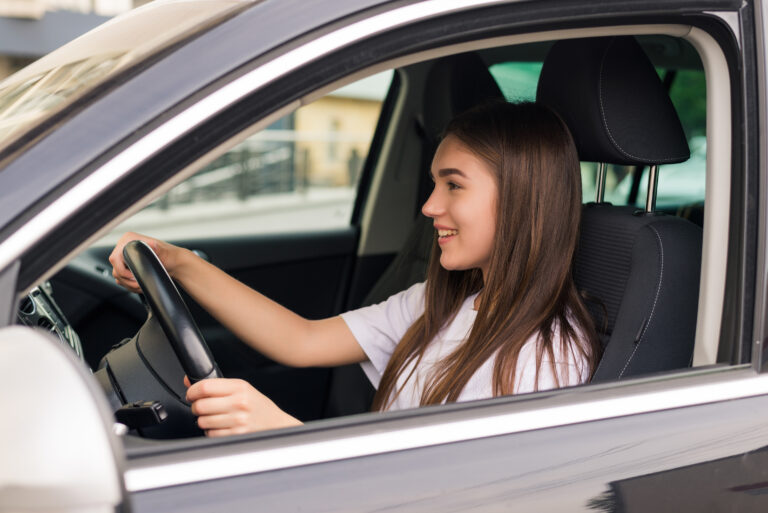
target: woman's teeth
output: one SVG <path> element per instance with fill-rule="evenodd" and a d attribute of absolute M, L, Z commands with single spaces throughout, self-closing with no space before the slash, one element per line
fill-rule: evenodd
<path fill-rule="evenodd" d="M 438 230 L 438 236 L 442 238 L 442 237 L 446 237 L 458 234 L 458 230 Z"/>

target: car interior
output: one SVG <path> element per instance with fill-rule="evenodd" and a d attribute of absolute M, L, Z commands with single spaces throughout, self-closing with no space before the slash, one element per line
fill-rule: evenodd
<path fill-rule="evenodd" d="M 727 248 L 716 241 L 727 240 L 728 218 L 715 212 L 729 212 L 730 128 L 712 132 L 711 126 L 730 127 L 728 69 L 719 46 L 704 31 L 650 26 L 565 31 L 468 42 L 398 58 L 359 71 L 301 99 L 299 109 L 250 127 L 216 150 L 205 166 L 187 170 L 142 202 L 144 210 L 110 225 L 101 238 L 32 290 L 19 304 L 18 321 L 52 331 L 80 354 L 110 394 L 114 410 L 133 402 L 162 401 L 172 416 L 135 422 L 136 433 L 146 438 L 175 438 L 200 435 L 190 414 L 184 417 L 184 391 L 177 359 L 168 350 L 149 350 L 164 334 L 147 315 L 148 301 L 115 285 L 107 259 L 117 234 L 138 229 L 194 250 L 241 281 L 307 318 L 322 318 L 378 302 L 424 278 L 435 230 L 419 210 L 432 187 L 427 170 L 448 119 L 470 107 L 492 99 L 539 101 L 553 109 L 569 126 L 581 157 L 584 200 L 579 247 L 574 264 L 574 276 L 598 327 L 605 352 L 592 382 L 609 382 L 704 366 L 743 363 L 749 358 L 719 347 Z M 244 378 L 290 414 L 307 421 L 369 412 L 374 390 L 358 365 L 335 368 L 295 369 L 279 365 L 241 343 L 182 292 L 182 296 L 223 377 Z M 333 206 L 331 180 L 307 175 L 308 150 L 301 151 L 295 135 L 303 112 L 321 99 L 338 101 L 338 92 L 375 75 L 387 77 L 383 95 L 358 100 L 375 106 L 365 153 L 351 152 L 345 208 Z M 235 205 L 231 220 L 253 199 L 267 215 L 297 216 L 298 228 L 279 229 L 270 218 L 254 218 L 242 232 L 215 227 L 202 213 L 183 217 L 190 226 L 173 234 L 183 210 L 230 192 L 252 190 Z M 292 194 L 306 198 L 323 193 L 340 223 L 311 230 L 310 213 L 274 199 Z M 332 155 L 346 135 L 334 134 L 323 151 Z M 140 225 L 141 218 L 159 213 L 154 224 Z M 122 364 L 118 357 L 132 347 L 135 354 Z M 312 130 L 332 132 L 339 128 L 332 123 Z M 141 336 L 154 341 L 136 351 Z M 290 143 L 264 143 L 267 135 Z M 725 184 L 710 171 L 723 170 Z"/>

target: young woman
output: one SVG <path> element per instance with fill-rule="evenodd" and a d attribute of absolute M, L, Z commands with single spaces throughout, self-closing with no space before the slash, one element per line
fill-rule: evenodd
<path fill-rule="evenodd" d="M 307 320 L 278 305 L 183 248 L 137 234 L 125 233 L 110 256 L 117 282 L 131 290 L 140 290 L 122 258 L 122 248 L 129 240 L 142 239 L 153 248 L 173 278 L 202 306 L 246 343 L 276 361 L 291 366 L 332 366 L 360 362 L 377 390 L 372 409 L 383 410 L 476 399 L 585 383 L 594 371 L 600 350 L 593 324 L 572 280 L 571 265 L 577 241 L 581 206 L 581 181 L 578 157 L 570 134 L 561 119 L 539 104 L 491 103 L 466 112 L 452 120 L 433 159 L 430 173 L 435 185 L 421 212 L 434 221 L 435 239 L 426 279 L 382 303 L 323 320 Z M 187 397 L 202 429 L 211 437 L 300 424 L 243 380 L 211 379 L 188 386 Z"/>

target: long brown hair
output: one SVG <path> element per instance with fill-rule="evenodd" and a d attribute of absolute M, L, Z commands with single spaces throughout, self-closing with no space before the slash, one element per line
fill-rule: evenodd
<path fill-rule="evenodd" d="M 551 365 L 557 386 L 561 385 L 555 363 L 555 344 L 559 344 L 560 354 L 574 354 L 588 362 L 590 375 L 594 372 L 600 351 L 593 321 L 581 300 L 572 277 L 572 262 L 578 238 L 581 209 L 581 184 L 579 160 L 570 132 L 558 116 L 540 104 L 495 102 L 477 107 L 457 116 L 448 124 L 444 136 L 453 135 L 494 170 L 498 193 L 494 247 L 490 259 L 485 284 L 480 269 L 449 271 L 440 266 L 440 251 L 435 234 L 427 275 L 424 312 L 407 331 L 393 353 L 384 372 L 372 406 L 373 411 L 387 409 L 397 397 L 396 382 L 411 361 L 418 366 L 429 344 L 443 327 L 452 320 L 467 297 L 481 291 L 476 319 L 466 341 L 440 363 L 427 381 L 421 397 L 421 405 L 456 401 L 466 384 L 484 362 L 495 356 L 492 387 L 494 396 L 514 393 L 516 365 L 521 349 L 531 336 L 538 333 L 539 341 L 536 354 L 536 383 L 545 354 Z"/>

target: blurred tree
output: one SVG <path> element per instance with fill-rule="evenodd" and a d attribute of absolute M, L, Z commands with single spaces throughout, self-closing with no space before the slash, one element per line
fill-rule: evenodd
<path fill-rule="evenodd" d="M 677 70 L 669 92 L 670 96 L 679 116 L 689 142 L 692 137 L 706 135 L 706 92 L 705 77 L 702 70 Z"/>

